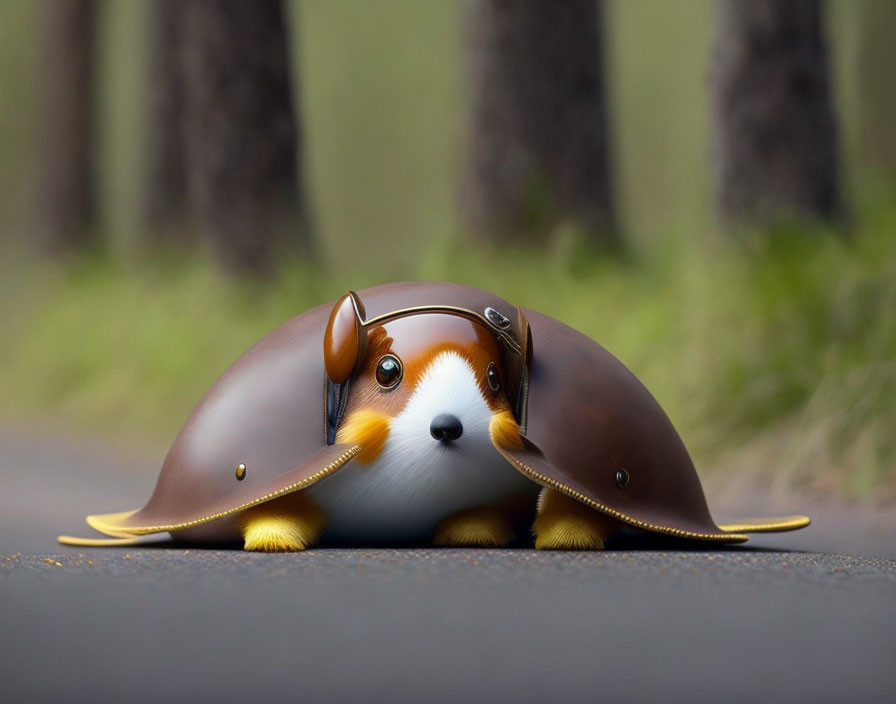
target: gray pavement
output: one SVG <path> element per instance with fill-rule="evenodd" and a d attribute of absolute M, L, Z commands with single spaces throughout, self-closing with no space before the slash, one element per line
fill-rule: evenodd
<path fill-rule="evenodd" d="M 848 507 L 824 507 L 809 530 L 772 539 L 797 551 L 757 548 L 686 550 L 680 545 L 623 544 L 605 553 L 543 553 L 530 550 L 320 549 L 292 555 L 261 555 L 163 545 L 122 549 L 65 548 L 52 542 L 58 532 L 79 533 L 84 512 L 130 508 L 142 503 L 154 483 L 157 461 L 118 451 L 11 430 L 0 431 L 0 701 L 230 702 L 289 697 L 301 701 L 429 702 L 662 701 L 896 701 L 896 565 L 889 513 L 852 515 Z"/>

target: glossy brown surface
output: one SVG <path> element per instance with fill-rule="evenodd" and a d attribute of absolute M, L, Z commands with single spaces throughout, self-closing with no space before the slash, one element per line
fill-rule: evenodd
<path fill-rule="evenodd" d="M 618 360 L 591 339 L 552 318 L 528 309 L 524 311 L 532 331 L 534 351 L 529 382 L 527 439 L 542 452 L 546 461 L 539 462 L 543 472 L 597 501 L 639 521 L 697 533 L 722 533 L 712 521 L 695 468 L 678 434 L 663 410 L 639 380 Z M 630 480 L 623 488 L 618 485 L 615 475 L 620 468 L 627 471 Z M 523 460 L 537 461 L 530 456 Z"/>
<path fill-rule="evenodd" d="M 323 351 L 326 373 L 333 382 L 341 383 L 348 379 L 363 356 L 366 345 L 366 336 L 363 329 L 363 323 L 360 310 L 356 310 L 356 304 L 352 294 L 346 294 L 336 302 L 329 317 L 323 340 Z"/>

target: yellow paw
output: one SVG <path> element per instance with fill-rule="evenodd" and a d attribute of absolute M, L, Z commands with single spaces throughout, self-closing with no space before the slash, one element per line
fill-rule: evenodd
<path fill-rule="evenodd" d="M 536 549 L 559 550 L 600 550 L 604 548 L 604 539 L 600 532 L 595 527 L 579 517 L 562 516 L 536 520 L 533 529 L 536 537 L 535 542 Z"/>
<path fill-rule="evenodd" d="M 532 527 L 535 538 L 535 549 L 560 550 L 604 550 L 605 541 L 620 527 L 616 521 L 581 503 L 556 491 L 545 489 L 540 498 L 538 515 Z"/>
<path fill-rule="evenodd" d="M 465 510 L 444 519 L 437 525 L 433 539 L 434 545 L 447 546 L 501 547 L 508 544 L 515 536 L 511 523 L 500 509 L 488 507 Z"/>
<path fill-rule="evenodd" d="M 244 550 L 249 551 L 280 552 L 291 552 L 303 550 L 318 538 L 324 525 L 324 514 L 310 499 L 297 493 L 259 505 L 244 512 L 240 517 L 239 524 L 244 540 Z"/>

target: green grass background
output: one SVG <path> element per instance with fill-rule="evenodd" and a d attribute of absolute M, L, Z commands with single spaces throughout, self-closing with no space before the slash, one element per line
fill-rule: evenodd
<path fill-rule="evenodd" d="M 851 79 L 857 42 L 854 3 L 831 2 L 828 15 L 846 195 L 850 203 L 849 236 L 784 222 L 770 233 L 748 233 L 734 242 L 716 229 L 710 200 L 708 82 L 712 20 L 709 0 L 675 3 L 651 0 L 607 1 L 606 31 L 615 187 L 631 255 L 624 260 L 603 260 L 581 248 L 574 230 L 559 228 L 551 245 L 541 250 L 468 245 L 457 219 L 457 187 L 462 173 L 465 102 L 460 6 L 450 2 L 306 0 L 290 4 L 297 96 L 303 123 L 312 218 L 324 253 L 323 265 L 286 264 L 278 279 L 261 284 L 222 279 L 200 254 L 190 259 L 140 254 L 139 206 L 144 108 L 141 83 L 145 58 L 145 0 L 120 0 L 103 4 L 99 54 L 98 137 L 101 233 L 109 248 L 66 264 L 43 265 L 22 254 L 32 223 L 36 117 L 36 10 L 29 1 L 0 2 L 0 228 L 4 239 L 0 315 L 0 412 L 8 419 L 61 423 L 92 432 L 148 437 L 164 446 L 206 388 L 237 355 L 278 323 L 344 291 L 399 279 L 449 279 L 493 290 L 510 300 L 554 315 L 595 338 L 625 362 L 651 389 L 674 421 L 703 472 L 736 472 L 773 486 L 896 500 L 896 323 L 896 202 L 856 155 L 861 108 Z"/>

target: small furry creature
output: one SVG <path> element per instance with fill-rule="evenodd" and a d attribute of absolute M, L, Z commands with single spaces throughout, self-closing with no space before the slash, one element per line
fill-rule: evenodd
<path fill-rule="evenodd" d="M 316 543 L 392 543 L 429 541 L 444 546 L 504 546 L 533 534 L 536 549 L 600 549 L 619 529 L 626 528 L 704 541 L 743 542 L 747 532 L 790 530 L 809 524 L 805 516 L 750 520 L 718 526 L 710 516 L 697 475 L 682 442 L 655 400 L 625 367 L 596 343 L 549 317 L 514 307 L 492 294 L 463 286 L 420 282 L 383 286 L 345 296 L 289 321 L 256 344 L 222 375 L 194 410 L 168 454 L 153 496 L 142 510 L 87 517 L 88 524 L 112 539 L 59 537 L 62 543 L 81 545 L 130 544 L 143 535 L 168 532 L 178 539 L 206 544 L 241 542 L 248 551 L 298 551 Z"/>

